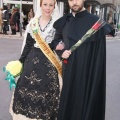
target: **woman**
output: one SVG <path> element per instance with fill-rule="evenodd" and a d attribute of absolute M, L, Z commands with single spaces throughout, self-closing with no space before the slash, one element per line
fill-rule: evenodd
<path fill-rule="evenodd" d="M 54 63 L 54 59 L 53 62 L 50 57 L 46 55 L 49 53 L 53 55 L 49 46 L 53 39 L 55 31 L 53 28 L 53 24 L 56 19 L 56 17 L 54 20 L 53 15 L 51 18 L 51 15 L 56 8 L 55 5 L 56 1 L 54 0 L 42 0 L 40 4 L 42 15 L 39 17 L 35 17 L 30 23 L 28 29 L 27 27 L 28 32 L 26 41 L 20 60 L 24 65 L 23 71 L 19 79 L 18 80 L 16 88 L 14 93 L 14 97 L 11 104 L 10 111 L 13 118 L 13 120 L 56 120 L 57 116 L 59 102 L 60 88 L 58 76 L 58 73 L 60 73 Z M 41 43 L 41 39 L 43 40 L 44 37 L 44 41 L 42 41 L 44 45 L 41 47 L 42 44 L 39 44 L 39 40 Z M 33 32 L 34 30 L 37 31 L 35 29 L 36 27 L 38 32 Z M 47 54 L 46 54 L 45 50 L 48 49 Z M 34 25 L 39 24 L 38 27 Z"/>
<path fill-rule="evenodd" d="M 28 14 L 28 21 L 30 21 L 34 16 L 34 14 L 33 9 L 30 9 L 30 12 Z"/>
<path fill-rule="evenodd" d="M 14 18 L 16 11 L 15 7 L 12 12 L 11 18 L 10 19 L 10 23 L 12 34 L 12 35 L 16 35 L 16 26 L 14 22 L 15 16 Z"/>

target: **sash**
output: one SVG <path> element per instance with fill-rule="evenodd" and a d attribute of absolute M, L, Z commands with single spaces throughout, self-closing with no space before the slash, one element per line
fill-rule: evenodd
<path fill-rule="evenodd" d="M 61 77 L 62 77 L 62 67 L 60 63 L 57 58 L 53 52 L 50 48 L 49 46 L 44 40 L 40 34 L 40 31 L 38 25 L 39 27 L 38 22 L 38 18 L 35 18 L 32 22 L 30 26 L 31 26 L 32 30 L 32 33 L 34 38 L 37 43 L 38 43 L 39 47 L 44 54 L 56 68 Z"/>

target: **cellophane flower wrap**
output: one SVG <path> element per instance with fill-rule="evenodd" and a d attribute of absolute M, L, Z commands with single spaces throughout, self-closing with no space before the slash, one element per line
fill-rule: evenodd
<path fill-rule="evenodd" d="M 83 37 L 79 40 L 78 41 L 77 43 L 70 48 L 71 52 L 72 52 L 79 47 L 82 43 L 86 41 L 87 39 L 88 38 L 92 36 L 94 34 L 106 24 L 106 23 L 103 19 L 99 19 L 92 27 L 92 28 L 89 29 Z"/>
<path fill-rule="evenodd" d="M 12 87 L 16 87 L 16 85 L 15 78 L 19 76 L 21 73 L 23 68 L 23 64 L 18 60 L 9 62 L 8 63 L 3 69 L 3 71 L 7 73 L 5 80 L 9 81 L 10 85 L 10 89 L 11 91 Z"/>

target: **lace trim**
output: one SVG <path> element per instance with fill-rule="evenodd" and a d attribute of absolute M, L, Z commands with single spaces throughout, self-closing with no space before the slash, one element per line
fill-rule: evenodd
<path fill-rule="evenodd" d="M 57 116 L 59 104 L 60 93 L 59 88 L 58 76 L 55 68 L 51 63 L 48 59 L 44 64 L 47 66 L 48 70 L 45 74 L 49 79 L 49 84 L 41 83 L 45 81 L 40 78 L 39 78 L 35 71 L 33 71 L 28 75 L 24 77 L 27 78 L 23 81 L 29 81 L 28 87 L 19 86 L 19 83 L 15 91 L 15 94 L 13 106 L 13 112 L 18 115 L 19 114 L 20 114 L 32 119 L 35 119 L 40 120 L 38 119 L 47 120 L 51 120 L 53 116 L 54 120 Z M 43 84 L 48 86 L 43 90 L 39 90 L 39 88 L 34 88 L 37 87 L 33 85 L 39 85 L 41 88 Z M 32 61 L 33 63 L 35 62 L 33 61 Z M 47 82 L 46 80 L 45 82 Z"/>
<path fill-rule="evenodd" d="M 57 115 L 58 105 L 59 97 L 56 96 L 56 93 L 50 94 L 46 92 L 34 91 L 35 90 L 30 91 L 26 88 L 22 87 L 17 89 L 19 89 L 18 92 L 19 96 L 20 94 L 20 99 L 26 103 L 22 104 L 20 101 L 16 101 L 15 100 L 13 109 L 14 113 L 18 114 L 22 114 L 33 119 L 33 118 L 46 120 L 50 120 L 50 116 L 54 116 L 54 115 L 52 115 L 53 113 L 51 112 L 55 111 L 56 115 L 55 115 L 56 117 Z M 31 101 L 33 105 L 32 107 L 28 102 L 28 106 L 27 103 L 24 101 Z M 51 84 L 51 86 L 54 86 L 54 84 Z M 40 103 L 40 107 L 39 105 Z M 57 108 L 56 106 L 57 104 Z"/>

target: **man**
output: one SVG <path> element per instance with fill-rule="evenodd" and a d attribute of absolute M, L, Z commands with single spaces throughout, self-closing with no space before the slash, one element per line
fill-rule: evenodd
<path fill-rule="evenodd" d="M 16 32 L 20 32 L 20 16 L 19 9 L 17 8 L 15 8 L 15 12 L 16 11 L 14 15 L 14 22 L 16 26 Z"/>
<path fill-rule="evenodd" d="M 58 120 L 104 120 L 105 116 L 105 101 L 106 79 L 106 37 L 104 36 L 110 32 L 112 28 L 108 25 L 106 25 L 100 30 L 96 33 L 80 46 L 73 52 L 71 54 L 70 47 L 72 46 L 88 31 L 99 18 L 96 16 L 86 11 L 84 7 L 84 0 L 68 0 L 69 5 L 72 11 L 72 13 L 65 16 L 61 18 L 57 21 L 55 22 L 54 26 L 56 30 L 55 39 L 53 42 L 55 46 L 59 43 L 57 42 L 63 41 L 65 46 L 64 50 L 61 51 L 61 57 L 65 59 L 67 59 L 68 63 L 66 64 L 64 68 L 63 83 L 63 89 L 62 89 L 60 102 L 59 109 Z M 58 45 L 56 49 L 60 50 L 61 46 Z"/>
<path fill-rule="evenodd" d="M 3 33 L 7 35 L 7 31 L 9 30 L 8 21 L 9 23 L 9 15 L 7 6 L 4 6 L 3 15 Z"/>

